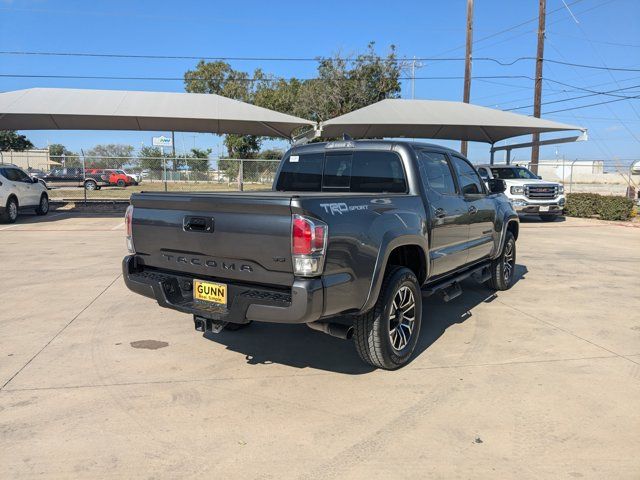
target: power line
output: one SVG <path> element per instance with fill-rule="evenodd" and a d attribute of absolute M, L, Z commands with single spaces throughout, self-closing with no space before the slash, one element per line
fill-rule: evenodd
<path fill-rule="evenodd" d="M 485 49 L 490 48 L 503 43 L 508 42 L 527 34 L 532 33 L 537 31 L 536 29 L 532 29 L 507 38 L 499 41 L 478 47 L 476 51 Z M 609 0 L 586 9 L 579 12 L 580 15 L 601 7 L 605 6 L 618 0 Z M 565 20 L 565 18 L 560 18 L 554 21 L 548 22 L 547 29 L 551 25 L 558 23 Z M 549 16 L 553 13 L 562 10 L 564 10 L 564 6 L 551 11 L 547 15 Z M 524 23 L 532 23 L 538 19 L 535 17 Z M 460 47 L 443 53 L 447 53 L 451 51 L 458 50 Z M 569 3 L 569 7 L 573 5 L 578 2 Z M 521 27 L 524 24 L 520 24 Z M 512 29 L 508 29 L 508 31 Z"/>
<path fill-rule="evenodd" d="M 614 71 L 633 72 L 640 72 L 640 69 L 635 68 L 619 67 L 614 67 L 602 66 L 594 65 L 580 64 L 569 62 L 550 59 L 544 59 L 545 62 L 568 66 L 576 67 L 581 68 L 586 68 L 598 70 Z"/>
<path fill-rule="evenodd" d="M 611 100 L 590 104 L 574 107 L 568 108 L 547 112 L 545 112 L 545 115 L 574 110 L 579 109 L 600 105 L 608 104 L 626 100 L 639 99 L 640 95 L 624 98 L 619 98 Z"/>
<path fill-rule="evenodd" d="M 183 81 L 187 80 L 192 81 L 205 81 L 209 78 L 199 77 L 167 77 L 113 76 L 73 75 L 27 74 L 0 74 L 0 77 L 13 78 L 41 78 L 64 79 L 84 79 L 107 80 L 127 80 L 172 81 Z M 320 78 L 274 77 L 256 78 L 252 77 L 232 79 L 233 81 L 256 82 L 263 81 L 265 82 L 296 79 L 300 81 L 321 80 Z M 409 80 L 413 78 L 416 80 L 455 80 L 464 79 L 464 76 L 429 76 L 427 77 L 398 77 L 398 80 Z M 486 76 L 472 77 L 476 79 L 530 79 L 532 78 L 524 75 L 496 75 L 494 76 Z M 355 81 L 355 79 L 345 78 L 337 78 L 330 81 Z"/>
<path fill-rule="evenodd" d="M 580 31 L 583 36 L 589 43 L 591 48 L 598 57 L 600 57 L 600 60 L 605 67 L 607 66 L 605 61 L 602 57 L 599 52 L 591 42 L 590 38 L 587 35 L 582 26 L 578 23 L 577 25 Z M 620 123 L 633 139 L 640 143 L 640 137 L 624 122 L 619 120 Z M 613 81 L 617 87 L 620 87 L 620 84 L 617 79 L 613 74 L 611 70 L 605 71 Z M 632 110 L 640 120 L 640 115 L 634 105 L 632 101 L 629 105 Z M 618 116 L 615 112 L 610 105 L 606 104 L 606 108 L 614 117 L 618 118 Z M 564 58 L 563 54 L 557 47 L 552 47 L 557 51 L 560 56 Z"/>
<path fill-rule="evenodd" d="M 591 40 L 592 43 L 602 44 L 605 45 L 621 47 L 640 48 L 640 44 L 619 43 L 615 42 L 603 41 Z M 558 36 L 575 39 L 582 40 L 580 37 L 572 35 L 558 33 L 556 32 L 546 32 L 547 35 Z"/>
<path fill-rule="evenodd" d="M 0 78 L 36 78 L 59 79 L 98 80 L 153 81 L 205 81 L 209 79 L 203 77 L 164 77 L 142 76 L 121 76 L 99 75 L 74 75 L 52 74 L 24 74 L 0 73 Z M 318 81 L 323 79 L 317 78 L 277 77 L 266 77 L 262 78 L 250 77 L 232 79 L 233 81 L 242 82 L 271 82 L 296 80 L 303 81 Z M 637 85 L 604 92 L 596 91 L 548 78 L 543 80 L 574 89 L 588 92 L 594 95 L 609 95 L 614 92 L 634 88 L 640 87 L 640 85 Z M 486 81 L 498 79 L 518 79 L 533 80 L 532 77 L 525 75 L 489 75 L 487 76 L 472 76 L 474 80 Z M 463 80 L 465 76 L 434 76 L 408 77 L 398 77 L 398 80 Z M 331 81 L 355 81 L 355 79 L 345 78 L 341 78 L 331 79 Z M 526 107 L 509 108 L 509 110 L 521 109 Z M 623 99 L 636 97 L 631 97 L 623 96 Z"/>
<path fill-rule="evenodd" d="M 636 88 L 640 87 L 640 85 L 633 85 L 633 86 L 621 88 L 616 89 L 602 92 L 595 92 L 585 95 L 577 96 L 564 99 L 550 101 L 544 102 L 540 105 L 545 105 L 565 102 L 599 95 L 605 95 L 617 97 L 621 99 L 632 99 L 637 98 L 637 96 L 615 95 L 614 92 L 617 92 Z M 504 109 L 504 111 L 511 111 L 524 109 L 533 107 L 533 104 L 524 106 L 511 108 L 507 109 Z"/>
<path fill-rule="evenodd" d="M 475 39 L 473 42 L 474 45 L 488 39 L 493 38 L 507 32 L 512 31 L 523 26 L 538 20 L 537 16 L 502 30 L 493 33 L 486 36 Z M 443 55 L 460 49 L 465 47 L 464 43 L 463 45 L 445 51 L 438 55 L 437 56 Z M 564 6 L 556 9 L 549 12 L 549 16 L 550 15 L 564 9 Z M 572 6 L 584 0 L 576 0 L 568 5 Z"/>
<path fill-rule="evenodd" d="M 580 87 L 562 82 L 558 82 L 549 78 L 545 78 L 546 81 L 560 84 L 577 91 L 590 91 L 594 93 L 596 92 L 589 89 L 614 83 L 619 84 L 615 81 L 601 82 L 597 84 L 593 84 L 586 87 Z M 545 92 L 551 91 L 551 94 L 545 94 L 545 98 L 552 96 L 556 96 L 567 93 L 567 89 L 555 89 L 548 86 L 545 90 Z M 506 100 L 500 103 L 500 105 L 519 102 L 530 99 L 530 96 L 510 100 Z M 502 82 L 496 82 L 481 80 L 482 82 L 500 84 L 504 86 L 517 87 L 512 84 L 506 84 Z M 620 81 L 623 82 L 628 82 L 636 80 L 640 78 L 640 76 L 635 76 Z M 530 89 L 530 87 L 521 86 L 520 89 Z M 554 49 L 553 45 L 549 45 Z"/>
<path fill-rule="evenodd" d="M 27 56 L 81 57 L 90 58 L 148 59 L 163 60 L 197 60 L 220 61 L 252 61 L 261 62 L 265 61 L 282 62 L 319 62 L 331 60 L 353 62 L 364 62 L 374 60 L 380 60 L 395 63 L 416 61 L 427 62 L 438 62 L 465 61 L 465 57 L 440 57 L 391 58 L 375 55 L 364 55 L 356 57 L 255 57 L 209 56 L 177 55 L 133 54 L 100 53 L 88 52 L 58 52 L 36 51 L 0 51 L 0 55 Z M 608 67 L 596 65 L 581 64 L 545 58 L 544 61 L 574 67 L 601 70 L 632 72 L 640 72 L 640 68 L 620 67 Z M 473 61 L 483 61 L 492 62 L 502 66 L 512 66 L 519 62 L 536 60 L 536 57 L 524 56 L 508 61 L 490 57 L 474 57 Z"/>

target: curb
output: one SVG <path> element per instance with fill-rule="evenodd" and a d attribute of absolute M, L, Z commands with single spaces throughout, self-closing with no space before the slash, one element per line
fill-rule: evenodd
<path fill-rule="evenodd" d="M 51 210 L 62 212 L 98 213 L 113 213 L 115 212 L 124 214 L 126 209 L 129 204 L 129 200 L 124 200 L 120 201 L 51 201 L 50 206 Z"/>

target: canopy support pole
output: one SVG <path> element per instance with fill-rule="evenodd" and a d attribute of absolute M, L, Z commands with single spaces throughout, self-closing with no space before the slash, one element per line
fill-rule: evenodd
<path fill-rule="evenodd" d="M 587 140 L 587 132 L 583 131 L 581 135 L 576 136 L 545 140 L 536 142 L 529 142 L 516 144 L 504 145 L 495 147 L 493 143 L 490 152 L 491 153 L 490 164 L 494 165 L 494 155 L 496 151 L 506 151 L 506 164 L 509 165 L 511 160 L 511 150 L 521 148 L 531 147 L 535 145 L 540 146 L 575 142 L 578 141 L 583 141 Z"/>

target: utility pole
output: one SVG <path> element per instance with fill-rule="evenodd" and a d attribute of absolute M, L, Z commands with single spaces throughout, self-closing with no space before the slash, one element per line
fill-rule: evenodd
<path fill-rule="evenodd" d="M 544 50 L 545 28 L 546 6 L 546 0 L 539 0 L 539 13 L 538 32 L 537 45 L 536 66 L 534 92 L 534 117 L 540 118 L 541 114 L 542 80 L 543 78 L 543 66 Z M 536 176 L 538 172 L 539 154 L 539 145 L 540 137 L 539 133 L 533 133 L 532 140 L 533 144 L 531 154 L 530 169 Z"/>
<path fill-rule="evenodd" d="M 464 88 L 463 99 L 464 103 L 469 103 L 470 99 L 471 80 L 472 60 L 473 27 L 473 20 L 474 0 L 467 0 L 467 13 L 466 36 L 466 47 L 465 70 Z M 461 152 L 465 157 L 467 154 L 467 141 L 463 140 L 461 143 Z"/>
<path fill-rule="evenodd" d="M 421 68 L 425 65 L 421 62 L 417 62 L 415 55 L 411 63 L 411 98 L 415 100 L 415 76 L 416 68 Z"/>
<path fill-rule="evenodd" d="M 412 62 L 411 75 L 411 98 L 415 100 L 415 65 L 416 61 L 414 55 L 414 58 Z"/>

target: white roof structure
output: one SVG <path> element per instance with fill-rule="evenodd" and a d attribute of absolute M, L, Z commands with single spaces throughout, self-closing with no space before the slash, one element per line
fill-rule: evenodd
<path fill-rule="evenodd" d="M 399 137 L 462 140 L 493 143 L 509 138 L 527 134 L 573 130 L 587 131 L 582 127 L 575 126 L 470 104 L 450 101 L 387 99 L 321 123 L 321 136 L 327 138 L 337 137 L 343 134 L 347 134 L 354 138 L 392 138 Z"/>
<path fill-rule="evenodd" d="M 494 143 L 507 138 L 528 134 L 572 130 L 586 131 L 581 127 L 459 102 L 427 100 L 387 99 L 324 122 L 318 126 L 312 121 L 213 94 L 47 88 L 29 89 L 0 93 L 0 130 L 40 130 L 44 129 L 87 130 L 127 130 L 205 132 L 217 134 L 239 134 L 291 138 L 293 132 L 300 127 L 317 128 L 315 134 L 327 138 L 337 137 L 345 133 L 355 138 L 390 138 L 399 137 L 462 140 Z"/>
<path fill-rule="evenodd" d="M 86 130 L 127 130 L 205 132 L 220 134 L 229 133 L 290 138 L 294 130 L 303 126 L 314 126 L 315 122 L 213 94 L 71 89 L 51 88 L 35 88 L 29 89 L 0 93 L 0 130 L 38 130 L 47 129 Z"/>

